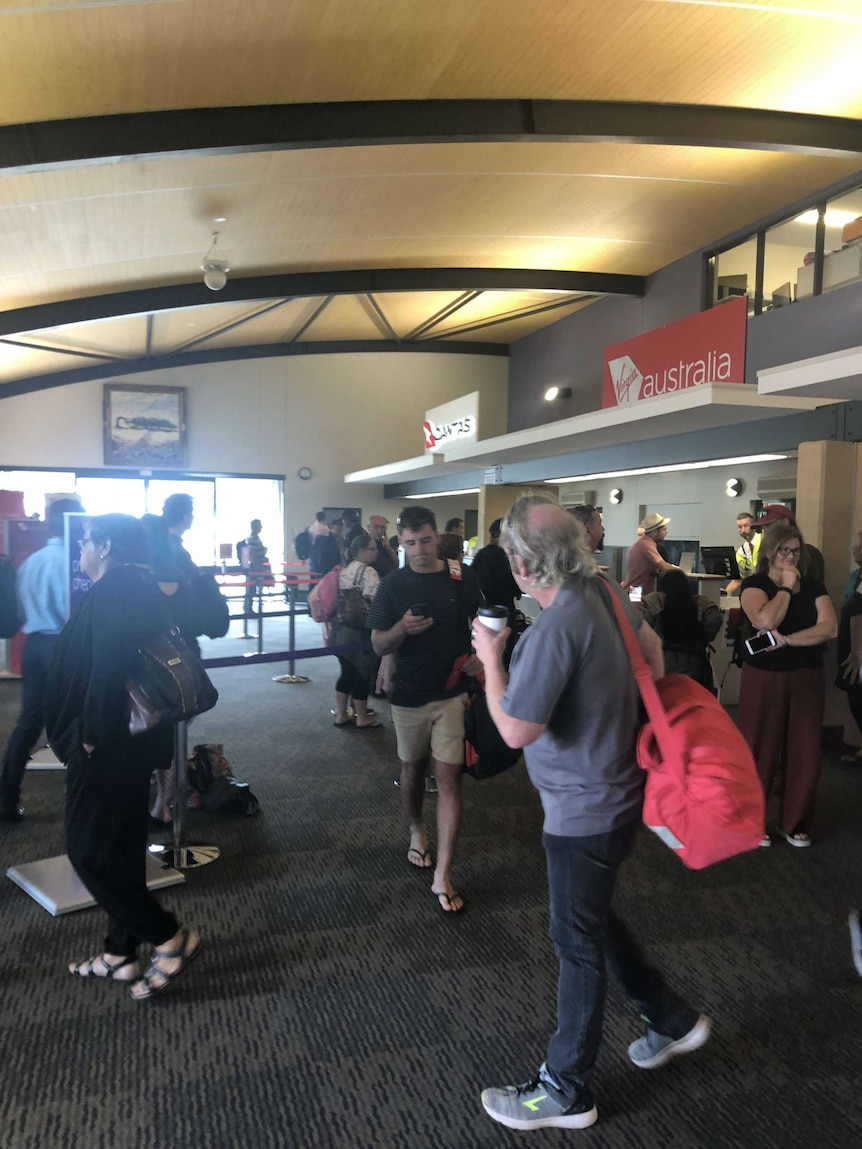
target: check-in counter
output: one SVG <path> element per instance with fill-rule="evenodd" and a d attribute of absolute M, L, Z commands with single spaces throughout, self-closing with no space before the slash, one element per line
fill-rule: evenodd
<path fill-rule="evenodd" d="M 722 611 L 723 621 L 722 627 L 712 643 L 711 661 L 715 680 L 719 688 L 719 698 L 725 706 L 734 706 L 738 703 L 740 675 L 740 668 L 732 663 L 735 627 L 738 616 L 731 613 L 740 609 L 740 601 L 738 596 L 729 596 L 723 592 L 728 580 L 724 575 L 691 574 L 690 579 L 698 583 L 699 593 L 717 603 Z"/>

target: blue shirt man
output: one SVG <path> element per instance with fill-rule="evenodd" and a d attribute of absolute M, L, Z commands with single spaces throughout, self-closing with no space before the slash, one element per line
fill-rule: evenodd
<path fill-rule="evenodd" d="M 22 688 L 21 711 L 6 748 L 0 780 L 0 821 L 20 822 L 25 814 L 20 804 L 21 785 L 31 752 L 43 729 L 43 702 L 46 679 L 58 637 L 66 622 L 66 566 L 63 542 L 64 513 L 82 513 L 83 507 L 77 499 L 59 499 L 50 505 L 46 518 L 49 536 L 46 546 L 26 559 L 18 571 L 18 592 L 25 618 L 22 629 L 27 638 L 22 661 Z"/>

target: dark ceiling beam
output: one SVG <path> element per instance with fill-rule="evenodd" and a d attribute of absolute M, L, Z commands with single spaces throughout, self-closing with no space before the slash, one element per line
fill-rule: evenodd
<path fill-rule="evenodd" d="M 160 370 L 244 360 L 310 355 L 349 354 L 369 352 L 418 354 L 463 354 L 508 358 L 510 348 L 505 344 L 476 342 L 448 343 L 443 341 L 422 343 L 420 347 L 415 344 L 382 340 L 348 340 L 299 343 L 283 343 L 191 351 L 186 354 L 125 360 L 120 363 L 40 375 L 0 385 L 0 400 L 93 380 L 103 380 Z"/>
<path fill-rule="evenodd" d="M 376 318 L 378 328 L 381 330 L 385 337 L 400 342 L 400 338 L 394 330 L 378 302 L 371 293 L 367 293 L 365 297 Z"/>
<path fill-rule="evenodd" d="M 528 141 L 608 142 L 755 149 L 844 158 L 862 155 L 862 123 L 848 118 L 721 106 L 595 101 L 502 100 L 415 100 L 186 109 L 6 125 L 0 128 L 0 169 L 23 172 L 145 157 L 193 156 L 326 147 L 453 142 Z"/>
<path fill-rule="evenodd" d="M 312 312 L 286 342 L 293 344 L 297 344 L 300 338 L 310 327 L 330 304 L 335 296 L 330 294 L 317 305 Z"/>
<path fill-rule="evenodd" d="M 644 296 L 645 277 L 594 272 L 487 268 L 402 268 L 398 269 L 367 269 L 281 274 L 230 279 L 216 299 L 199 278 L 187 283 L 65 300 L 0 312 L 0 337 L 124 315 L 144 314 L 232 302 L 275 300 L 297 297 L 395 292 L 488 290 L 492 291 L 541 290 Z"/>
<path fill-rule="evenodd" d="M 217 326 L 207 333 L 174 347 L 169 354 L 177 354 L 189 351 L 198 346 L 248 323 L 268 313 L 283 307 L 292 300 L 286 299 L 277 301 L 255 310 L 251 313 L 231 322 Z"/>
<path fill-rule="evenodd" d="M 509 323 L 550 311 L 573 306 L 578 303 L 592 301 L 597 296 L 579 296 L 571 299 L 561 300 L 516 310 L 508 313 L 498 313 L 491 317 L 468 324 L 448 329 L 439 333 L 437 337 L 446 338 L 469 333 L 490 327 Z M 424 342 L 421 338 L 416 342 Z"/>
<path fill-rule="evenodd" d="M 122 357 L 110 354 L 44 345 L 26 341 L 7 338 L 0 338 L 0 343 L 11 346 L 44 353 L 57 354 L 70 357 L 84 358 L 90 360 L 101 360 L 119 363 L 124 361 Z"/>
<path fill-rule="evenodd" d="M 415 328 L 405 336 L 405 340 L 414 340 L 425 334 L 438 325 L 451 315 L 482 295 L 482 291 L 472 291 L 463 293 Z"/>

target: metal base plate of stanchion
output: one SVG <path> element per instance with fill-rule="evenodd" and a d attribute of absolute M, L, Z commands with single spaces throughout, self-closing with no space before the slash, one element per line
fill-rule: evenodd
<path fill-rule="evenodd" d="M 65 854 L 55 857 L 12 867 L 7 870 L 6 876 L 52 915 L 57 916 L 95 906 L 96 902 L 78 877 Z M 161 857 L 148 855 L 146 859 L 147 889 L 154 890 L 185 882 L 184 876 L 176 869 L 164 865 Z"/>
<path fill-rule="evenodd" d="M 273 681 L 277 683 L 288 684 L 302 684 L 311 681 L 308 677 L 296 674 L 290 674 L 286 675 L 273 677 Z"/>
<path fill-rule="evenodd" d="M 59 761 L 49 746 L 35 751 L 29 760 L 26 767 L 27 770 L 48 770 L 61 771 L 66 769 L 65 764 Z"/>
<path fill-rule="evenodd" d="M 210 845 L 184 845 L 177 848 L 169 844 L 151 844 L 148 848 L 150 853 L 159 859 L 162 864 L 179 871 L 201 867 L 219 859 L 220 851 L 218 847 Z"/>

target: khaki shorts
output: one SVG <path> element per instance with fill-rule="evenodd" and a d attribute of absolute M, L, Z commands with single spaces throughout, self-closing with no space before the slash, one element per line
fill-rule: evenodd
<path fill-rule="evenodd" d="M 457 765 L 464 764 L 464 718 L 467 695 L 462 694 L 453 698 L 431 702 L 420 707 L 391 706 L 391 714 L 396 733 L 398 757 L 403 762 L 418 761 L 431 755 L 436 761 Z"/>

